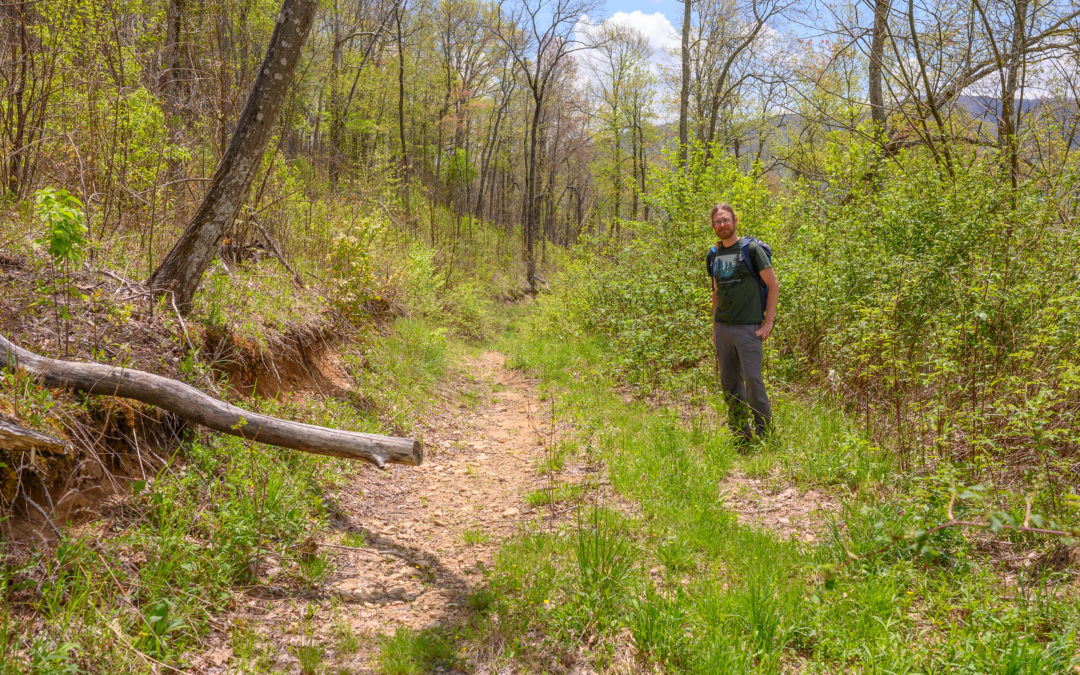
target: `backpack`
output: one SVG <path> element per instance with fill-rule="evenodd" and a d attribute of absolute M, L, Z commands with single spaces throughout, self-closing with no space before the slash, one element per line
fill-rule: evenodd
<path fill-rule="evenodd" d="M 771 262 L 773 252 L 770 246 L 764 242 L 752 236 L 743 236 L 737 241 L 740 248 L 740 258 L 748 268 L 757 280 L 760 289 L 761 307 L 764 316 L 767 303 L 768 291 L 768 287 L 761 278 L 760 272 L 754 264 L 751 254 L 751 247 L 755 244 L 763 250 Z M 710 251 L 713 261 L 717 252 L 717 248 L 714 244 Z M 710 274 L 715 277 L 712 269 L 710 269 Z"/>

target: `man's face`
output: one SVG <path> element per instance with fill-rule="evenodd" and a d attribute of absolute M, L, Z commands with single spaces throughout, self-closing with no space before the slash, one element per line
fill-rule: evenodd
<path fill-rule="evenodd" d="M 734 234 L 735 228 L 735 220 L 732 214 L 725 209 L 719 209 L 712 218 L 712 226 L 718 238 L 722 240 L 730 237 Z"/>

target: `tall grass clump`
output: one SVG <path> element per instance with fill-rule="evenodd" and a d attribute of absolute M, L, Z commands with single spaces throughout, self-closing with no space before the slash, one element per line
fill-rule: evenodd
<path fill-rule="evenodd" d="M 88 663 L 97 672 L 137 672 L 144 669 L 147 656 L 174 668 L 184 668 L 210 629 L 212 617 L 231 600 L 236 584 L 253 584 L 265 578 L 270 561 L 288 578 L 303 579 L 303 542 L 324 527 L 328 517 L 319 486 L 326 481 L 331 462 L 294 453 L 281 457 L 258 446 L 230 437 L 217 437 L 191 444 L 185 466 L 165 468 L 152 482 L 133 481 L 133 492 L 105 538 L 94 532 L 64 532 L 51 555 L 36 554 L 20 565 L 0 564 L 0 591 L 5 599 L 0 615 L 0 673 L 77 673 Z"/>

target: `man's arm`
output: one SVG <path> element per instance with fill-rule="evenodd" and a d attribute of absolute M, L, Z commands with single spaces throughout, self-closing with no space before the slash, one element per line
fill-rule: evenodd
<path fill-rule="evenodd" d="M 711 287 L 712 311 L 711 317 L 714 319 L 716 312 L 718 302 L 716 282 L 715 278 L 710 277 Z"/>
<path fill-rule="evenodd" d="M 760 337 L 763 341 L 768 338 L 772 330 L 774 321 L 778 298 L 779 286 L 777 277 L 773 268 L 769 267 L 761 270 L 760 275 L 762 280 L 766 285 L 768 289 L 764 321 L 755 334 Z M 715 289 L 714 291 L 714 305 L 715 303 Z"/>

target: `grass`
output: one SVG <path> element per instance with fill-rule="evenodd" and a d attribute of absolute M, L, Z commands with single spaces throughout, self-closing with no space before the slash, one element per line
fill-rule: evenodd
<path fill-rule="evenodd" d="M 275 584 L 290 584 L 298 594 L 326 579 L 333 565 L 325 553 L 311 554 L 304 542 L 329 528 L 334 507 L 326 495 L 357 477 L 355 465 L 206 434 L 182 450 L 176 461 L 127 498 L 114 522 L 66 532 L 53 553 L 38 552 L 23 562 L 4 557 L 0 572 L 0 673 L 144 672 L 148 657 L 184 671 L 215 628 L 214 613 L 233 602 L 237 587 L 262 583 L 268 570 L 275 568 Z M 449 262 L 443 252 L 384 222 L 378 237 L 362 241 L 356 257 L 336 242 L 345 225 L 356 222 L 355 209 L 327 199 L 307 224 L 317 230 L 314 243 L 309 231 L 289 258 L 298 269 L 326 282 L 298 290 L 274 260 L 234 266 L 229 276 L 214 269 L 206 275 L 183 331 L 170 309 L 160 304 L 154 311 L 184 350 L 180 363 L 181 376 L 202 387 L 210 371 L 197 349 L 187 349 L 188 337 L 199 346 L 204 330 L 225 325 L 262 357 L 291 330 L 314 327 L 358 338 L 344 362 L 359 384 L 352 398 L 244 402 L 263 412 L 310 423 L 378 433 L 407 433 L 448 372 L 461 338 L 474 340 L 492 332 L 494 296 L 510 296 L 523 284 L 512 241 L 500 228 L 470 222 L 469 237 L 459 241 Z M 0 413 L 52 434 L 64 436 L 72 420 L 105 400 L 55 392 L 26 376 L 0 372 Z M 245 624 L 230 628 L 228 639 L 237 660 L 230 667 L 243 672 L 270 672 L 273 640 Z M 145 278 L 150 269 L 116 267 L 148 260 L 120 241 L 94 240 L 99 263 L 129 278 Z M 123 302 L 94 319 L 125 325 L 144 307 Z M 320 670 L 327 655 L 308 645 L 293 652 L 305 672 Z M 436 215 L 443 242 L 460 226 L 456 218 L 442 208 Z M 375 325 L 368 308 L 386 305 L 398 319 Z M 341 654 L 356 650 L 356 635 L 338 634 L 336 648 Z M 352 531 L 342 537 L 346 546 L 365 547 L 364 534 Z M 470 392 L 465 399 L 475 405 L 486 392 Z M 108 361 L 105 350 L 81 355 Z M 50 460 L 38 456 L 39 468 L 51 470 Z M 13 220 L 14 233 L 33 229 Z M 359 278 L 357 261 L 370 276 Z M 29 249 L 30 234 L 18 237 Z M 0 555 L 10 552 L 0 540 Z"/>
<path fill-rule="evenodd" d="M 544 456 L 537 464 L 536 471 L 542 475 L 548 475 L 557 473 L 563 469 L 568 459 L 578 454 L 578 450 L 576 443 L 571 439 L 560 439 L 557 443 L 546 446 Z"/>
<path fill-rule="evenodd" d="M 301 556 L 298 566 L 301 579 L 308 585 L 313 586 L 325 580 L 333 572 L 333 563 L 327 555 L 320 554 Z"/>
<path fill-rule="evenodd" d="M 354 404 L 376 419 L 388 420 L 392 426 L 407 430 L 418 413 L 418 404 L 429 397 L 435 385 L 447 373 L 450 354 L 454 344 L 448 339 L 447 330 L 427 320 L 402 318 L 394 322 L 390 331 L 387 335 L 370 334 L 356 350 L 345 355 L 345 361 L 358 383 L 356 389 L 350 395 Z"/>
<path fill-rule="evenodd" d="M 367 538 L 366 533 L 362 530 L 348 530 L 343 537 L 343 544 L 350 547 L 359 548 L 364 548 L 367 544 Z"/>
<path fill-rule="evenodd" d="M 525 495 L 524 501 L 531 506 L 536 507 L 580 499 L 585 490 L 585 486 L 580 483 L 573 484 L 563 483 L 544 488 L 533 491 Z"/>
<path fill-rule="evenodd" d="M 306 643 L 292 647 L 292 651 L 299 663 L 299 670 L 302 675 L 315 675 L 321 672 L 325 654 L 325 649 L 322 645 L 311 643 Z"/>
<path fill-rule="evenodd" d="M 490 534 L 481 528 L 467 528 L 461 533 L 461 538 L 464 543 L 469 546 L 481 545 L 490 541 Z"/>
<path fill-rule="evenodd" d="M 107 672 L 139 672 L 146 666 L 139 653 L 182 670 L 210 631 L 213 614 L 230 601 L 236 585 L 259 584 L 269 562 L 286 573 L 277 579 L 292 579 L 300 588 L 322 582 L 332 570 L 332 561 L 324 552 L 306 553 L 305 539 L 317 538 L 330 522 L 324 493 L 352 479 L 357 468 L 345 461 L 274 449 L 225 436 L 207 435 L 186 447 L 181 461 L 163 470 L 128 497 L 115 531 L 103 537 L 96 530 L 70 531 L 58 542 L 54 556 L 36 555 L 21 566 L 0 566 L 0 589 L 8 600 L 0 608 L 0 672 L 4 674 L 82 672 L 84 663 Z M 401 385 L 401 389 L 378 401 L 379 409 L 412 408 L 410 395 L 423 399 L 446 368 L 446 339 L 413 321 L 381 343 L 369 365 Z M 327 399 L 301 402 L 256 400 L 246 403 L 261 412 L 322 425 L 385 433 L 383 423 L 346 401 Z M 229 637 L 241 672 L 265 672 L 269 665 L 265 638 L 248 626 L 232 628 Z M 22 415 L 53 416 L 60 407 L 38 387 L 19 386 L 20 379 L 7 376 L 3 397 Z M 306 672 L 322 672 L 314 665 L 323 659 L 308 648 L 295 652 Z M 347 545 L 364 546 L 364 534 L 356 532 L 345 535 Z M 386 363 L 417 357 L 415 368 L 398 365 L 391 372 Z"/>
<path fill-rule="evenodd" d="M 1023 592 L 1011 587 L 980 554 L 973 540 L 954 528 L 923 537 L 907 535 L 944 519 L 953 477 L 948 472 L 916 478 L 902 476 L 889 456 L 865 440 L 839 410 L 777 393 L 775 416 L 779 433 L 740 455 L 712 405 L 689 417 L 614 396 L 601 340 L 547 340 L 541 330 L 513 332 L 504 344 L 516 366 L 538 373 L 555 396 L 558 418 L 574 423 L 577 442 L 606 466 L 612 489 L 637 505 L 631 515 L 601 506 L 584 512 L 574 524 L 559 528 L 539 527 L 503 545 L 491 574 L 493 622 L 486 628 L 514 660 L 544 664 L 579 655 L 583 640 L 593 669 L 605 670 L 616 654 L 631 648 L 640 662 L 668 672 L 771 673 L 795 667 L 809 672 L 1063 672 L 1078 665 L 1076 632 L 1080 627 L 1080 612 L 1064 586 L 1050 578 L 1025 580 Z M 735 469 L 745 476 L 768 478 L 767 485 L 828 488 L 845 502 L 830 538 L 828 522 L 821 522 L 824 543 L 809 546 L 738 522 L 725 507 L 718 485 Z M 885 551 L 854 561 L 848 556 L 873 553 L 897 537 L 903 540 Z"/>
<path fill-rule="evenodd" d="M 360 637 L 356 634 L 351 624 L 343 620 L 339 620 L 334 627 L 334 633 L 336 640 L 336 648 L 339 653 L 349 655 L 355 653 L 361 645 Z"/>
<path fill-rule="evenodd" d="M 232 584 L 254 582 L 259 559 L 273 552 L 280 564 L 301 571 L 304 563 L 295 552 L 303 540 L 325 526 L 326 514 L 318 488 L 321 474 L 338 463 L 297 454 L 276 455 L 232 437 L 214 437 L 191 445 L 184 468 L 165 471 L 128 503 L 133 517 L 120 535 L 103 539 L 93 534 L 70 533 L 58 542 L 53 558 L 37 557 L 24 569 L 1 568 L 5 578 L 35 578 L 39 593 L 20 602 L 19 619 L 5 613 L 7 625 L 27 637 L 8 645 L 10 650 L 38 653 L 51 662 L 50 670 L 33 669 L 29 672 L 61 672 L 77 663 L 107 664 L 113 672 L 140 670 L 139 652 L 166 663 L 183 666 L 188 652 L 198 645 L 216 608 L 230 599 Z M 239 657 L 257 661 L 253 632 L 237 628 L 231 636 Z M 20 622 L 36 615 L 46 624 L 40 631 Z M 101 624 L 111 625 L 111 632 L 101 633 Z M 3 672 L 24 672 L 15 665 Z"/>
<path fill-rule="evenodd" d="M 446 636 L 435 630 L 430 629 L 419 631 L 400 627 L 393 635 L 385 638 L 381 641 L 376 663 L 376 671 L 383 675 L 425 675 L 437 668 L 448 670 L 456 664 L 456 656 L 453 642 Z"/>

